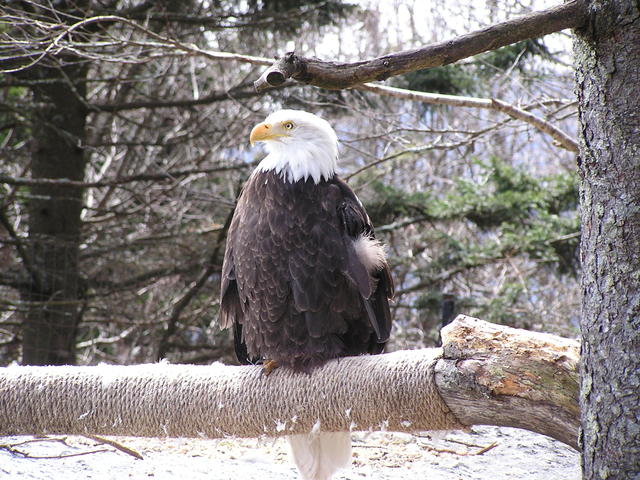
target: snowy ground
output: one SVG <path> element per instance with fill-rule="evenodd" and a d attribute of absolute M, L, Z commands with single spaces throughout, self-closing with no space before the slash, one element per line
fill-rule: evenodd
<path fill-rule="evenodd" d="M 0 479 L 33 480 L 108 480 L 141 479 L 164 480 L 174 479 L 201 480 L 251 479 L 266 480 L 296 480 L 297 474 L 288 457 L 287 442 L 283 439 L 228 439 L 220 440 L 109 438 L 141 455 L 143 459 L 137 459 L 131 454 L 88 438 L 55 436 L 44 439 L 29 437 L 0 437 Z M 531 480 L 580 480 L 579 454 L 563 444 L 539 435 L 516 429 L 489 427 L 474 427 L 471 433 L 453 432 L 441 434 L 441 438 L 392 433 L 353 433 L 353 465 L 351 470 L 337 476 L 335 480 L 404 480 L 417 479 L 440 480 L 493 480 L 508 479 Z"/>

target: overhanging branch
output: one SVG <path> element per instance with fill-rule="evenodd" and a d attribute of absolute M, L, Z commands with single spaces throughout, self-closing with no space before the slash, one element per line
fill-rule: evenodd
<path fill-rule="evenodd" d="M 287 53 L 267 69 L 254 84 L 257 91 L 265 90 L 282 84 L 286 79 L 291 78 L 307 84 L 329 89 L 343 89 L 377 80 L 384 80 L 390 77 L 426 68 L 441 66 L 488 51 L 531 38 L 536 38 L 568 28 L 577 28 L 583 25 L 587 18 L 587 11 L 584 0 L 573 0 L 564 4 L 493 25 L 449 40 L 432 44 L 422 48 L 395 53 L 369 60 L 347 63 L 324 61 L 314 58 L 301 57 L 292 52 Z"/>

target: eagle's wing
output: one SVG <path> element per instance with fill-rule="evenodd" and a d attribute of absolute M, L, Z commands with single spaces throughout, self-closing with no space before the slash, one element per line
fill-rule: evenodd
<path fill-rule="evenodd" d="M 373 226 L 363 206 L 355 194 L 348 185 L 340 180 L 338 184 L 343 194 L 343 200 L 338 207 L 338 213 L 341 222 L 347 248 L 347 256 L 348 274 L 357 285 L 365 308 L 372 326 L 377 335 L 381 351 L 385 342 L 389 339 L 391 327 L 391 317 L 388 300 L 394 296 L 394 285 L 386 260 L 382 259 L 373 271 L 369 271 L 362 253 L 357 247 L 358 243 L 363 241 L 374 248 L 381 248 L 375 239 Z"/>
<path fill-rule="evenodd" d="M 379 353 L 388 339 L 391 327 L 388 299 L 393 295 L 393 285 L 385 261 L 370 272 L 358 251 L 358 240 L 373 239 L 373 229 L 364 209 L 355 195 L 345 183 L 338 179 L 318 187 L 321 193 L 302 184 L 284 184 L 272 173 L 254 177 L 246 186 L 229 229 L 221 282 L 220 324 L 223 328 L 233 326 L 237 356 L 241 362 L 250 364 L 253 356 L 291 358 L 291 363 L 300 362 L 311 365 L 336 356 L 368 352 Z M 364 312 L 375 334 L 355 320 Z M 247 205 L 247 198 L 260 199 L 259 203 Z M 283 189 L 295 190 L 286 195 L 282 194 Z"/>
<path fill-rule="evenodd" d="M 220 301 L 219 324 L 222 329 L 230 328 L 240 317 L 241 313 L 233 260 L 232 248 L 228 245 L 224 259 L 221 280 Z M 231 245 L 230 238 L 232 238 L 231 231 L 229 231 L 226 244 Z"/>
<path fill-rule="evenodd" d="M 235 352 L 238 360 L 241 364 L 246 364 L 255 363 L 255 361 L 249 357 L 246 345 L 243 339 L 241 322 L 242 314 L 241 302 L 235 275 L 235 266 L 233 258 L 233 246 L 236 234 L 236 226 L 241 219 L 235 215 L 227 233 L 227 246 L 223 263 L 221 279 L 220 301 L 219 324 L 222 329 L 233 327 L 233 332 Z"/>
<path fill-rule="evenodd" d="M 220 300 L 219 324 L 222 329 L 229 328 L 241 318 L 242 313 L 235 272 L 234 251 L 233 247 L 236 243 L 237 229 L 238 224 L 243 221 L 241 213 L 242 209 L 238 207 L 243 200 L 243 191 L 238 200 L 236 208 L 231 222 L 227 231 L 226 246 L 222 269 L 221 279 Z"/>

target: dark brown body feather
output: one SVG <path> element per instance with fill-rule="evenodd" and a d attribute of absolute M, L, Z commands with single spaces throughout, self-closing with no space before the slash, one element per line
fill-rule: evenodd
<path fill-rule="evenodd" d="M 308 370 L 332 358 L 365 353 L 380 353 L 388 339 L 391 327 L 388 299 L 393 295 L 393 286 L 386 263 L 375 272 L 368 273 L 354 248 L 354 241 L 363 233 L 373 237 L 373 229 L 364 209 L 350 188 L 338 177 L 316 184 L 312 180 L 289 183 L 273 172 L 255 172 L 245 186 L 229 229 L 222 276 L 220 322 L 223 327 L 233 326 L 238 358 L 243 364 L 266 358 L 297 370 Z"/>

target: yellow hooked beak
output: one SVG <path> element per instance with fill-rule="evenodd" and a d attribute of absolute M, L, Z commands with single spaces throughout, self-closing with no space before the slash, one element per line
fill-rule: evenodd
<path fill-rule="evenodd" d="M 272 125 L 265 123 L 260 123 L 253 128 L 250 135 L 250 143 L 252 146 L 259 141 L 263 141 L 267 140 L 271 138 Z"/>
<path fill-rule="evenodd" d="M 289 136 L 289 134 L 283 129 L 281 124 L 260 123 L 253 128 L 250 135 L 250 144 L 253 146 L 256 142 L 272 140 L 282 137 Z"/>

